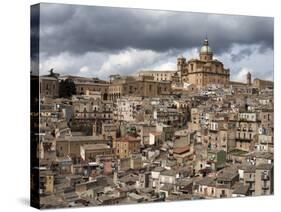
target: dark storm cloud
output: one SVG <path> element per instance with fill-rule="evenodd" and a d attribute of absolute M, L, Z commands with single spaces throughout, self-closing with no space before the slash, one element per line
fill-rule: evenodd
<path fill-rule="evenodd" d="M 33 7 L 32 5 L 30 12 L 31 12 L 30 23 L 31 30 L 30 35 L 30 51 L 31 69 L 31 74 L 34 75 L 39 75 L 39 40 L 40 36 L 39 32 L 40 18 L 40 10 L 39 5 L 34 5 Z"/>
<path fill-rule="evenodd" d="M 61 52 L 69 52 L 73 54 L 82 54 L 86 52 L 117 52 L 123 49 L 129 48 L 142 49 L 149 49 L 160 52 L 175 49 L 183 50 L 200 46 L 207 32 L 211 46 L 217 54 L 226 52 L 235 44 L 249 45 L 256 44 L 260 45 L 260 51 L 264 51 L 269 48 L 273 49 L 273 19 L 262 17 L 231 16 L 208 14 L 158 11 L 114 8 L 50 4 L 41 4 L 41 39 L 40 47 L 41 51 L 51 55 L 55 55 Z M 249 52 L 243 52 L 245 57 Z M 237 55 L 234 60 L 239 59 Z"/>

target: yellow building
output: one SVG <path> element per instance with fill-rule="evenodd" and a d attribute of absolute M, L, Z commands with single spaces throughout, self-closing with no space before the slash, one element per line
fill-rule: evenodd
<path fill-rule="evenodd" d="M 162 95 L 169 95 L 171 92 L 171 83 L 168 81 L 154 81 L 153 77 L 151 76 L 140 76 L 136 77 L 130 76 L 118 76 L 118 78 L 113 80 L 111 80 L 108 91 L 109 100 L 114 100 L 118 99 L 122 96 L 129 96 L 150 97 L 156 97 Z"/>
<path fill-rule="evenodd" d="M 273 89 L 274 85 L 273 81 L 265 80 L 258 79 L 254 79 L 253 84 L 253 86 L 258 88 L 259 89 L 264 89 L 269 88 Z"/>
<path fill-rule="evenodd" d="M 199 59 L 191 59 L 188 61 L 182 56 L 177 59 L 177 69 L 180 74 L 182 82 L 185 83 L 193 84 L 199 87 L 204 87 L 210 85 L 220 85 L 227 86 L 229 82 L 230 73 L 229 69 L 225 69 L 223 63 L 217 59 L 213 59 L 213 52 L 209 45 L 208 39 L 206 38 L 203 45 L 200 50 Z"/>
<path fill-rule="evenodd" d="M 54 174 L 49 170 L 40 170 L 40 192 L 45 193 L 53 193 L 54 191 Z"/>
<path fill-rule="evenodd" d="M 141 141 L 139 138 L 131 137 L 133 136 L 127 136 L 125 137 L 117 138 L 117 139 L 113 141 L 113 149 L 114 147 L 116 151 L 116 155 L 120 158 L 126 158 L 130 156 L 132 154 L 138 153 L 140 149 L 140 145 Z"/>

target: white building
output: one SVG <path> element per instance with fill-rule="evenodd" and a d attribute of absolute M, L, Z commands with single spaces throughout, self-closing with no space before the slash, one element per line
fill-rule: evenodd
<path fill-rule="evenodd" d="M 137 113 L 140 109 L 141 103 L 141 99 L 139 98 L 121 98 L 117 100 L 116 114 L 116 119 L 121 121 L 125 121 L 132 122 L 136 121 L 136 115 Z"/>
<path fill-rule="evenodd" d="M 243 120 L 247 121 L 256 122 L 257 118 L 257 114 L 255 113 L 239 113 L 238 118 L 240 119 L 238 120 Z"/>

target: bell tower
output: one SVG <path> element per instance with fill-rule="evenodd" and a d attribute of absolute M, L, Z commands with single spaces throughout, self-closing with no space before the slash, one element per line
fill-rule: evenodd
<path fill-rule="evenodd" d="M 251 82 L 251 73 L 249 71 L 247 74 L 247 84 L 249 87 L 252 83 Z"/>
<path fill-rule="evenodd" d="M 182 82 L 182 76 L 183 76 L 185 75 L 184 70 L 184 69 L 186 62 L 186 58 L 182 56 L 181 56 L 177 58 L 177 72 L 180 79 L 180 82 Z"/>

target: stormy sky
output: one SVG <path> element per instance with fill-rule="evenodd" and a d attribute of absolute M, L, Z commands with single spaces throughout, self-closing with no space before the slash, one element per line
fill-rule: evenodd
<path fill-rule="evenodd" d="M 142 70 L 176 70 L 176 57 L 182 55 L 188 59 L 197 58 L 204 39 L 208 36 L 209 43 L 214 53 L 214 57 L 222 61 L 226 68 L 230 68 L 231 80 L 245 81 L 245 75 L 248 71 L 252 72 L 252 77 L 273 80 L 273 18 L 265 17 L 259 17 L 224 15 L 197 13 L 113 8 L 105 7 L 84 6 L 57 4 L 41 4 L 40 11 L 40 71 L 43 75 L 51 68 L 63 75 L 68 74 L 107 79 L 110 74 L 130 75 Z"/>

